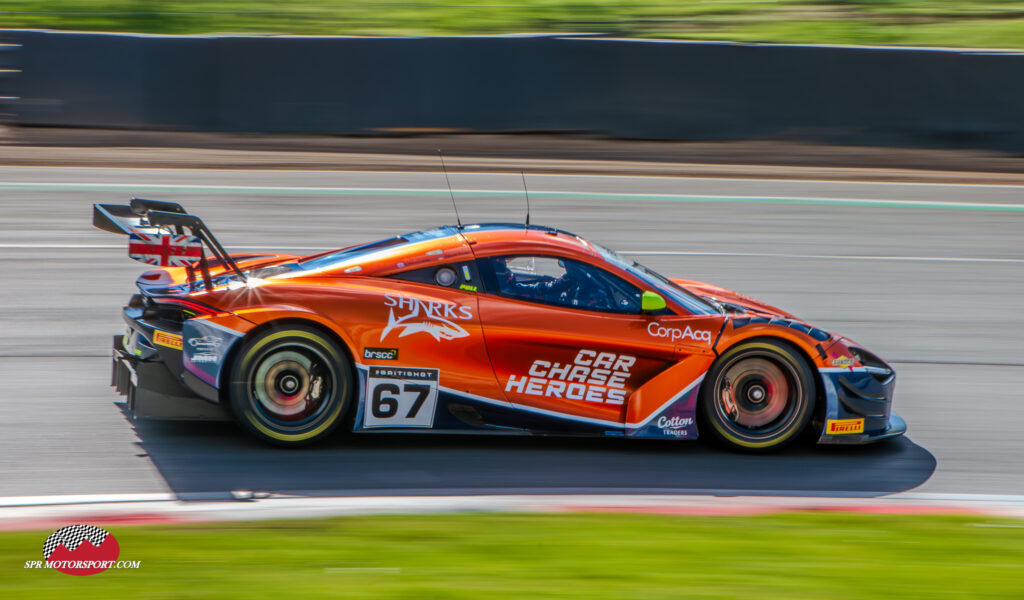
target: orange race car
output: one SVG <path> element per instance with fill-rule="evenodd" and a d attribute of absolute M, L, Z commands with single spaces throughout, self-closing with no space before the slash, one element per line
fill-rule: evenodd
<path fill-rule="evenodd" d="M 269 443 L 292 446 L 320 440 L 339 427 L 360 433 L 409 431 L 596 435 L 633 438 L 695 439 L 700 427 L 731 446 L 749 450 L 775 450 L 809 430 L 820 443 L 862 443 L 899 436 L 907 427 L 890 409 L 895 375 L 889 364 L 850 340 L 806 324 L 790 314 L 737 293 L 705 283 L 666 278 L 599 245 L 558 229 L 518 224 L 446 226 L 309 256 L 274 254 L 228 254 L 201 220 L 174 203 L 135 199 L 128 205 L 94 205 L 94 225 L 104 230 L 128 235 L 131 257 L 162 267 L 140 275 L 137 293 L 122 310 L 129 329 L 114 339 L 113 381 L 136 418 L 199 419 L 232 418 L 246 430 Z"/>

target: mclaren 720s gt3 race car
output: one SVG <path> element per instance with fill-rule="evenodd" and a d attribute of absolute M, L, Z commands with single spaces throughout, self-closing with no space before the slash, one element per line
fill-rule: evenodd
<path fill-rule="evenodd" d="M 317 442 L 340 427 L 353 432 L 454 432 L 588 435 L 633 438 L 694 439 L 706 431 L 732 447 L 759 452 L 779 448 L 806 433 L 821 443 L 858 444 L 899 436 L 907 426 L 890 410 L 895 372 L 884 360 L 850 340 L 812 326 L 779 309 L 711 284 L 668 278 L 574 234 L 546 227 L 496 223 L 436 228 L 308 256 L 265 253 L 229 254 L 200 219 L 174 203 L 135 199 L 128 205 L 94 205 L 94 225 L 104 230 L 129 236 L 129 256 L 159 267 L 138 277 L 138 291 L 123 309 L 128 332 L 114 337 L 113 383 L 138 419 L 233 419 L 246 431 L 268 442 L 288 446 Z"/>

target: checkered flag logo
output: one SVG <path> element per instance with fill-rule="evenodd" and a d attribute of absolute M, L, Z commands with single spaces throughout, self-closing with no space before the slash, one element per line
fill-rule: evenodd
<path fill-rule="evenodd" d="M 74 552 L 84 540 L 88 540 L 93 546 L 98 548 L 110 534 L 103 529 L 90 525 L 76 524 L 59 529 L 50 535 L 46 540 L 43 547 L 44 559 L 48 560 L 53 552 L 62 545 L 69 551 Z"/>

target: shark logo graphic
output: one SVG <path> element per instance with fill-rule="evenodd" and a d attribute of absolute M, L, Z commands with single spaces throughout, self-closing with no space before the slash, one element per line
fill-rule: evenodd
<path fill-rule="evenodd" d="M 399 338 L 419 333 L 426 333 L 438 341 L 455 339 L 469 336 L 468 332 L 454 321 L 473 319 L 472 311 L 469 306 L 462 306 L 455 303 L 436 300 L 426 301 L 415 298 L 385 294 L 385 305 L 390 307 L 387 326 L 383 330 L 379 339 L 383 342 L 393 330 L 399 330 Z"/>

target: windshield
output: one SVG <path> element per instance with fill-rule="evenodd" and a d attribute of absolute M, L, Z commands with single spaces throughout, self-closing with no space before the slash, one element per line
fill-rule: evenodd
<path fill-rule="evenodd" d="M 632 274 L 642 280 L 656 290 L 662 293 L 681 305 L 693 314 L 717 314 L 722 312 L 712 305 L 686 290 L 666 277 L 635 261 L 629 260 L 610 249 L 588 241 L 591 246 L 608 262 Z"/>

